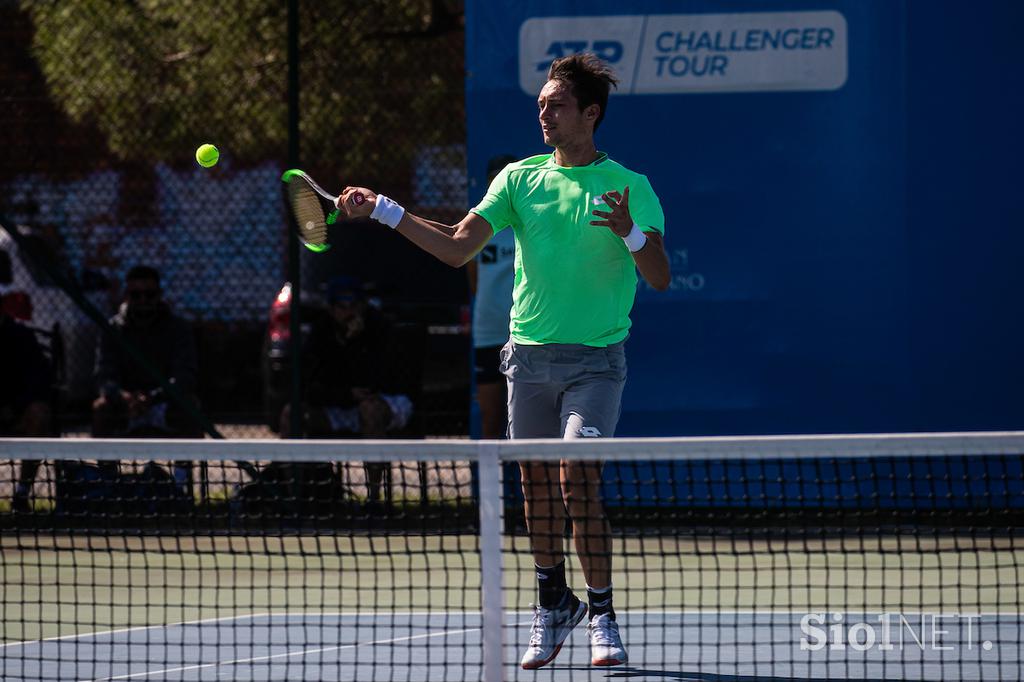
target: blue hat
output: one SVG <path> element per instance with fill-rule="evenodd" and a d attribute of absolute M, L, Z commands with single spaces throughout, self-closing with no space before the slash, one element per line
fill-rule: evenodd
<path fill-rule="evenodd" d="M 354 300 L 363 298 L 364 294 L 364 287 L 362 281 L 356 277 L 343 275 L 332 278 L 328 283 L 327 294 L 328 302 L 333 303 L 340 300 Z"/>

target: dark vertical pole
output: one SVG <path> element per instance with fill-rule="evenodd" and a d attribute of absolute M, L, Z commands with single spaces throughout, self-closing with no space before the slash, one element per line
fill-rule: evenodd
<path fill-rule="evenodd" d="M 290 403 L 291 407 L 290 433 L 281 435 L 297 438 L 301 435 L 304 411 L 302 407 L 301 326 L 301 286 L 300 249 L 297 239 L 288 234 L 288 262 L 289 280 L 291 284 L 289 354 L 291 369 Z M 299 0 L 288 0 L 288 159 L 289 168 L 299 167 L 300 144 L 299 129 Z"/>

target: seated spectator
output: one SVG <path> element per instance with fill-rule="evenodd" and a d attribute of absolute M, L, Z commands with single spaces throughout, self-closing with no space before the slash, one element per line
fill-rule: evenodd
<path fill-rule="evenodd" d="M 331 281 L 328 290 L 329 313 L 314 325 L 303 352 L 306 408 L 305 435 L 316 438 L 380 438 L 407 425 L 413 412 L 412 400 L 400 390 L 395 374 L 394 361 L 383 356 L 391 329 L 377 309 L 369 305 L 362 285 L 356 278 L 340 277 Z M 368 498 L 373 502 L 379 501 L 385 465 L 366 463 Z M 286 405 L 282 412 L 280 433 L 286 437 L 291 431 L 291 405 Z"/>
<path fill-rule="evenodd" d="M 97 348 L 96 377 L 99 394 L 93 404 L 93 437 L 202 437 L 202 429 L 185 411 L 162 393 L 156 380 L 128 354 L 121 344 L 104 333 Z M 196 403 L 197 356 L 193 331 L 189 322 L 173 314 L 163 298 L 158 270 L 147 266 L 136 266 L 127 273 L 124 301 L 110 323 L 126 342 L 138 349 L 169 382 L 173 383 L 184 397 Z M 174 474 L 176 481 L 183 486 L 190 483 L 191 467 L 190 462 L 176 462 Z"/>
<path fill-rule="evenodd" d="M 52 435 L 52 414 L 50 403 L 53 378 L 51 366 L 33 332 L 5 313 L 0 305 L 0 375 L 3 379 L 0 383 L 0 436 L 43 437 Z M 36 460 L 24 460 L 21 466 L 13 498 L 13 511 L 24 512 L 29 510 L 28 500 L 40 462 Z"/>

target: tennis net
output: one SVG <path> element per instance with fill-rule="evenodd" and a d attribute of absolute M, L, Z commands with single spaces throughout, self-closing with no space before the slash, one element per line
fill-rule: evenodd
<path fill-rule="evenodd" d="M 1023 678 L 1021 605 L 1024 600 L 1024 433 L 549 441 L 262 441 L 0 440 L 0 678 L 7 680 L 573 680 L 614 678 L 737 681 L 786 679 L 1015 680 Z M 586 581 L 602 586 L 600 557 L 610 558 L 614 613 L 629 660 L 616 667 L 594 667 L 586 623 L 570 633 L 556 659 L 538 670 L 521 669 L 539 596 L 535 553 L 545 533 L 552 553 L 565 553 L 567 585 L 586 603 Z M 526 523 L 519 463 L 529 463 L 530 523 Z M 20 479 L 24 461 L 42 462 L 31 486 Z M 580 493 L 579 482 L 601 492 L 603 511 Z M 605 517 L 610 523 L 610 544 L 602 543 Z"/>

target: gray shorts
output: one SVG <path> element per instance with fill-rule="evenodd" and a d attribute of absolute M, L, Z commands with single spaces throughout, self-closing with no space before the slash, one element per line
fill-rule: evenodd
<path fill-rule="evenodd" d="M 620 414 L 622 393 L 627 373 L 623 342 L 603 348 L 569 344 L 523 345 L 509 341 L 501 351 L 501 371 L 508 380 L 508 436 L 515 439 L 537 438 L 613 437 Z"/>

